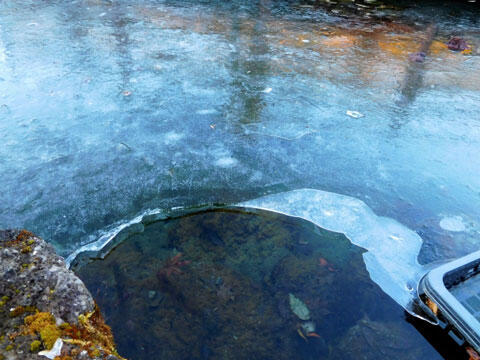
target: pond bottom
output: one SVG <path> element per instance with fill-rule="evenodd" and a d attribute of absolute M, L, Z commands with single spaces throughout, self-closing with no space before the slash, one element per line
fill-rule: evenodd
<path fill-rule="evenodd" d="M 321 229 L 305 221 L 265 211 L 248 212 L 241 209 L 203 211 L 147 225 L 143 233 L 131 236 L 114 249 L 104 260 L 97 260 L 76 270 L 92 293 L 113 329 L 120 354 L 130 359 L 358 359 L 438 359 L 442 358 L 426 340 L 405 320 L 403 310 L 371 281 L 362 259 L 362 249 L 351 244 L 344 235 Z"/>

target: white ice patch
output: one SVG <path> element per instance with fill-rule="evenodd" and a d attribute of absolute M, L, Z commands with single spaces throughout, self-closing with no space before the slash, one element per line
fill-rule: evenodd
<path fill-rule="evenodd" d="M 446 217 L 442 218 L 439 224 L 442 229 L 453 232 L 461 232 L 466 230 L 466 227 L 461 216 L 454 216 L 452 217 Z"/>
<path fill-rule="evenodd" d="M 346 116 L 347 115 L 353 118 L 361 118 L 365 116 L 361 113 L 357 111 L 347 110 L 346 112 Z"/>
<path fill-rule="evenodd" d="M 68 268 L 72 265 L 72 263 L 80 254 L 85 253 L 95 253 L 100 251 L 112 242 L 122 231 L 127 230 L 131 227 L 141 223 L 146 216 L 153 215 L 161 214 L 163 212 L 159 209 L 154 209 L 145 212 L 137 216 L 129 221 L 122 223 L 116 224 L 116 226 L 109 230 L 101 233 L 96 241 L 83 245 L 68 256 L 65 261 Z"/>
<path fill-rule="evenodd" d="M 7 58 L 6 53 L 6 49 L 1 39 L 0 40 L 0 63 L 5 63 Z M 1 31 L 1 27 L 0 25 L 0 29 Z"/>
<path fill-rule="evenodd" d="M 1 47 L 1 43 L 0 46 L 0 62 L 4 63 L 5 61 L 6 63 L 6 54 L 5 49 Z"/>
<path fill-rule="evenodd" d="M 196 114 L 201 115 L 209 115 L 217 113 L 218 112 L 214 109 L 200 109 L 202 110 L 198 110 L 197 109 Z"/>
<path fill-rule="evenodd" d="M 53 349 L 41 351 L 38 354 L 46 357 L 53 360 L 56 357 L 61 355 L 61 351 L 63 346 L 63 342 L 61 338 L 58 338 L 54 344 L 52 348 Z"/>
<path fill-rule="evenodd" d="M 216 90 L 211 88 L 210 89 L 197 86 L 194 85 L 189 82 L 184 82 L 182 86 L 185 93 L 192 94 L 196 96 L 206 96 L 210 95 L 213 96 L 216 94 Z"/>
<path fill-rule="evenodd" d="M 230 157 L 222 157 L 218 159 L 217 159 L 214 164 L 219 167 L 226 168 L 235 166 L 238 162 L 238 160 L 234 158 Z"/>
<path fill-rule="evenodd" d="M 239 206 L 271 211 L 307 220 L 325 229 L 345 234 L 352 243 L 368 250 L 363 255 L 366 266 L 372 280 L 380 286 L 387 294 L 408 311 L 412 312 L 411 305 L 414 298 L 414 288 L 425 271 L 416 259 L 422 245 L 422 240 L 418 234 L 392 219 L 378 216 L 361 200 L 347 196 L 313 189 L 302 189 L 271 195 L 238 204 Z"/>
<path fill-rule="evenodd" d="M 174 144 L 180 140 L 184 137 L 184 134 L 180 134 L 173 131 L 169 131 L 171 132 L 166 133 L 164 137 L 164 142 L 166 145 L 170 145 Z"/>

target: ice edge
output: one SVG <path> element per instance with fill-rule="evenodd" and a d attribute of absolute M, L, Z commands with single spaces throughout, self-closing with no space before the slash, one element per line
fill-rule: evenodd
<path fill-rule="evenodd" d="M 423 242 L 418 234 L 392 219 L 385 217 L 378 216 L 362 201 L 353 197 L 315 189 L 300 189 L 269 195 L 235 204 L 233 206 L 269 211 L 306 220 L 324 229 L 344 234 L 352 243 L 367 250 L 363 255 L 367 270 L 371 278 L 381 289 L 406 310 L 413 315 L 417 316 L 413 309 L 413 303 L 416 298 L 416 285 L 420 279 L 426 272 L 426 267 L 419 264 L 417 258 Z M 103 257 L 112 247 L 112 243 L 117 243 L 130 234 L 143 231 L 143 224 L 146 218 L 152 216 L 158 220 L 165 217 L 168 211 L 157 209 L 145 211 L 128 222 L 123 223 L 100 235 L 98 240 L 81 247 L 69 255 L 66 260 L 67 266 L 70 267 L 77 257 L 85 253 Z M 172 208 L 177 212 L 183 208 Z"/>

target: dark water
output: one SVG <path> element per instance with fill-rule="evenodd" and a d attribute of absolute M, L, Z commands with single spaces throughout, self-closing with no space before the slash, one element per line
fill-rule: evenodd
<path fill-rule="evenodd" d="M 151 224 L 140 234 L 132 236 L 122 243 L 103 260 L 97 260 L 76 270 L 98 302 L 115 334 L 120 353 L 130 359 L 386 359 L 442 359 L 438 353 L 406 319 L 402 309 L 386 295 L 370 279 L 362 259 L 363 250 L 351 244 L 345 236 L 318 228 L 305 221 L 267 212 L 245 212 L 238 209 L 201 212 Z M 292 294 L 309 308 L 310 318 L 303 321 L 293 313 L 289 303 Z"/>

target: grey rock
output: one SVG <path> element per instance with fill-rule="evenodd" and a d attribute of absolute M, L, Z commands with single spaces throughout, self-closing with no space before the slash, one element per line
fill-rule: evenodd
<path fill-rule="evenodd" d="M 421 343 L 425 340 L 412 336 L 412 334 L 415 330 L 406 323 L 373 321 L 366 317 L 364 317 L 357 322 L 357 324 L 350 328 L 340 341 L 335 347 L 336 351 L 329 357 L 329 360 L 376 360 L 391 359 L 406 360 L 427 359 L 432 358 L 432 352 Z"/>
<path fill-rule="evenodd" d="M 93 298 L 81 280 L 71 271 L 67 269 L 63 258 L 56 254 L 53 247 L 40 238 L 26 231 L 10 230 L 0 230 L 0 340 L 0 359 L 16 360 L 41 359 L 48 359 L 36 352 L 32 352 L 30 347 L 32 343 L 38 336 L 26 334 L 22 332 L 25 316 L 32 314 L 36 311 L 50 313 L 55 317 L 57 326 L 63 323 L 77 324 L 80 315 L 92 312 L 95 307 Z M 74 359 L 97 359 L 89 356 L 87 352 L 81 352 Z M 71 349 L 73 345 L 63 344 L 65 350 Z M 110 360 L 119 359 L 113 355 Z M 17 334 L 12 341 L 10 337 Z"/>
<path fill-rule="evenodd" d="M 1 245 L 13 241 L 18 235 L 19 231 L 3 231 L 0 235 L 0 277 L 0 296 L 7 296 L 11 299 L 10 304 L 14 303 L 23 306 L 36 306 L 40 311 L 51 312 L 57 318 L 69 323 L 76 323 L 79 315 L 93 310 L 94 302 L 89 292 L 81 280 L 71 271 L 67 269 L 63 258 L 55 254 L 54 249 L 42 239 L 35 237 L 33 243 L 29 246 L 31 250 L 22 252 L 19 249 Z"/>

